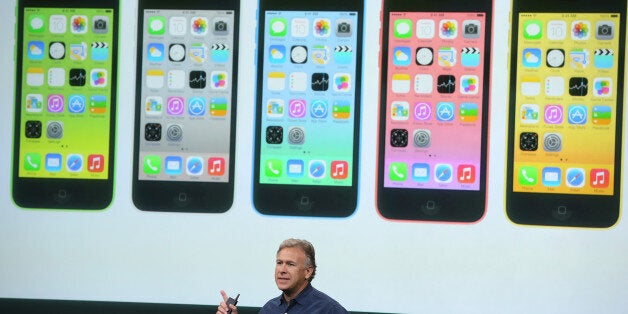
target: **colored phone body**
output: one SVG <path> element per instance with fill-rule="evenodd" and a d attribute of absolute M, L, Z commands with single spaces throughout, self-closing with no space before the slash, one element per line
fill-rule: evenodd
<path fill-rule="evenodd" d="M 117 0 L 90 2 L 66 0 L 53 2 L 21 0 L 17 4 L 15 114 L 12 192 L 14 203 L 25 208 L 74 209 L 96 210 L 106 208 L 111 203 L 113 195 L 116 112 L 116 94 L 119 4 Z"/>
<path fill-rule="evenodd" d="M 138 10 L 138 27 L 133 170 L 133 202 L 139 210 L 155 211 L 217 213 L 225 212 L 232 206 L 234 194 L 235 143 L 236 121 L 239 14 L 239 0 L 206 1 L 194 0 L 171 1 L 155 0 L 140 0 Z"/>
<path fill-rule="evenodd" d="M 362 62 L 362 39 L 364 12 L 364 1 L 318 1 L 314 3 L 272 0 L 261 0 L 259 9 L 257 51 L 256 125 L 253 185 L 253 200 L 256 210 L 262 214 L 275 215 L 328 217 L 347 217 L 355 211 L 357 205 Z"/>
<path fill-rule="evenodd" d="M 550 1 L 518 1 L 513 2 L 511 35 L 507 170 L 506 183 L 506 211 L 510 220 L 518 224 L 601 228 L 613 226 L 619 218 L 620 204 L 622 132 L 626 14 L 626 1 L 597 1 L 566 0 Z"/>
<path fill-rule="evenodd" d="M 380 84 L 377 201 L 378 211 L 385 219 L 419 221 L 476 222 L 484 216 L 486 205 L 488 132 L 493 4 L 492 0 L 474 1 L 447 1 L 383 1 L 381 47 L 381 75 Z"/>

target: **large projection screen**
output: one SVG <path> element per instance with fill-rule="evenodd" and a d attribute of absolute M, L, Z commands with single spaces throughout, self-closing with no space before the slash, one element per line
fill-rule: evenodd
<path fill-rule="evenodd" d="M 495 2 L 489 150 L 488 203 L 485 218 L 473 224 L 425 223 L 386 221 L 377 212 L 375 206 L 378 104 L 378 42 L 381 1 L 366 0 L 362 118 L 358 208 L 352 216 L 340 219 L 267 216 L 259 214 L 252 206 L 253 128 L 254 114 L 256 1 L 243 0 L 241 7 L 239 77 L 236 147 L 235 201 L 231 210 L 221 214 L 200 214 L 144 212 L 134 208 L 131 195 L 135 85 L 134 76 L 128 69 L 135 69 L 137 2 L 121 1 L 117 130 L 114 199 L 110 208 L 100 211 L 38 210 L 18 208 L 11 199 L 11 180 L 14 82 L 14 46 L 15 0 L 0 1 L 0 107 L 0 281 L 0 298 L 86 300 L 189 304 L 218 304 L 221 288 L 233 295 L 241 293 L 239 306 L 260 306 L 279 293 L 273 279 L 275 253 L 280 241 L 292 237 L 309 239 L 316 248 L 319 267 L 313 285 L 336 299 L 350 311 L 422 313 L 621 313 L 627 310 L 626 285 L 628 281 L 628 227 L 621 217 L 614 227 L 606 229 L 535 227 L 516 225 L 509 221 L 504 211 L 506 142 L 508 43 L 510 1 L 499 0 Z M 628 184 L 623 179 L 623 195 Z"/>

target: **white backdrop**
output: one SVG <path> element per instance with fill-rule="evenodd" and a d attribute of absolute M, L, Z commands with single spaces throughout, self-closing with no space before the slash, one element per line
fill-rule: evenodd
<path fill-rule="evenodd" d="M 340 301 L 347 309 L 357 311 L 444 313 L 478 312 L 483 313 L 619 313 L 627 310 L 626 285 L 628 281 L 628 227 L 622 219 L 611 229 L 587 229 L 516 226 L 507 219 L 504 209 L 504 182 L 507 104 L 507 62 L 510 1 L 496 0 L 494 16 L 492 107 L 490 113 L 489 193 L 487 215 L 477 224 L 407 223 L 385 221 L 377 213 L 375 207 L 378 75 L 379 1 L 366 0 L 363 103 L 359 207 L 353 216 L 342 219 L 299 218 L 262 216 L 255 211 L 251 203 L 255 72 L 253 68 L 257 1 L 242 0 L 237 129 L 235 202 L 231 210 L 222 214 L 149 213 L 137 210 L 130 199 L 133 149 L 135 43 L 137 6 L 135 1 L 122 1 L 119 65 L 118 127 L 114 201 L 107 210 L 92 212 L 26 210 L 17 208 L 11 200 L 10 183 L 14 77 L 14 0 L 3 0 L 0 4 L 0 132 L 0 291 L 0 297 L 123 301 L 196 304 L 217 304 L 220 300 L 219 289 L 225 289 L 229 294 L 241 293 L 240 306 L 262 306 L 266 300 L 279 294 L 273 279 L 275 251 L 281 240 L 290 237 L 306 238 L 316 246 L 319 268 L 314 285 Z M 628 184 L 623 179 L 623 195 Z"/>

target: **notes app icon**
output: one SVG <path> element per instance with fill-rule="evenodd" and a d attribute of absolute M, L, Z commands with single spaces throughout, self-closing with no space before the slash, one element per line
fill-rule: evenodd
<path fill-rule="evenodd" d="M 267 81 L 267 86 L 268 90 L 273 91 L 281 91 L 285 89 L 286 83 L 286 77 L 285 73 L 281 72 L 271 72 L 268 74 Z"/>
<path fill-rule="evenodd" d="M 531 76 L 524 76 L 522 80 L 521 89 L 521 93 L 525 96 L 536 96 L 540 94 L 541 86 L 541 81 L 539 77 Z"/>
<path fill-rule="evenodd" d="M 147 71 L 146 80 L 146 84 L 148 88 L 155 89 L 159 89 L 163 88 L 164 84 L 164 74 L 163 70 L 149 70 Z"/>
<path fill-rule="evenodd" d="M 410 90 L 410 76 L 407 74 L 393 74 L 392 79 L 392 91 L 395 93 L 408 93 Z"/>
<path fill-rule="evenodd" d="M 44 82 L 44 69 L 42 68 L 28 68 L 27 70 L 26 81 L 27 85 L 32 86 L 42 86 Z"/>

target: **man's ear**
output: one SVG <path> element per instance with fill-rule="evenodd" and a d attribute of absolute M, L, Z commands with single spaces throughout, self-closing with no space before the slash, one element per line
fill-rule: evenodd
<path fill-rule="evenodd" d="M 308 280 L 311 278 L 313 271 L 314 268 L 310 266 L 311 267 L 307 267 L 306 270 L 305 278 Z"/>

